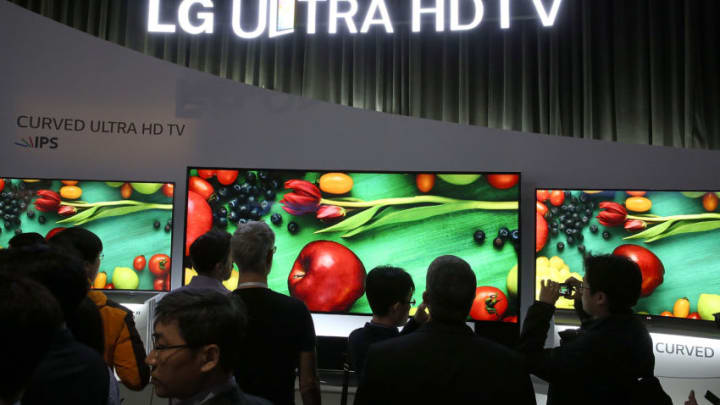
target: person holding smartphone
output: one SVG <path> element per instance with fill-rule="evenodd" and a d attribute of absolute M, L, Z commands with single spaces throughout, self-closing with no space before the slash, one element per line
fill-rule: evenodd
<path fill-rule="evenodd" d="M 634 397 L 638 378 L 654 375 L 654 357 L 651 338 L 643 323 L 632 314 L 632 308 L 640 297 L 642 277 L 638 266 L 628 259 L 610 255 L 600 256 L 588 256 L 585 260 L 585 275 L 583 281 L 571 278 L 566 281 L 570 288 L 567 297 L 575 299 L 575 306 L 582 322 L 580 329 L 567 335 L 559 347 L 545 349 L 544 345 L 556 302 L 560 295 L 561 284 L 549 280 L 543 281 L 538 301 L 529 308 L 523 327 L 518 348 L 525 355 L 528 371 L 549 382 L 548 405 L 569 404 L 635 404 Z"/>

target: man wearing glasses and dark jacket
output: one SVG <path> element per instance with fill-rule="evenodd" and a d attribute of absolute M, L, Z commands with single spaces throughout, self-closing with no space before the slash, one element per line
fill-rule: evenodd
<path fill-rule="evenodd" d="M 561 285 L 550 280 L 543 281 L 539 299 L 529 308 L 523 327 L 518 348 L 525 354 L 527 366 L 530 372 L 549 382 L 548 405 L 582 404 L 642 404 L 647 398 L 635 398 L 642 389 L 638 384 L 638 378 L 654 379 L 654 357 L 651 338 L 643 323 L 632 315 L 632 308 L 640 297 L 642 277 L 638 266 L 627 258 L 608 255 L 604 256 L 590 256 L 585 259 L 585 275 L 582 283 L 575 279 L 566 280 L 573 288 L 572 297 L 583 324 L 579 330 L 565 332 L 560 346 L 549 349 L 543 348 Z M 649 393 L 663 397 L 662 389 L 658 385 Z M 661 399 L 653 404 L 665 404 Z"/>

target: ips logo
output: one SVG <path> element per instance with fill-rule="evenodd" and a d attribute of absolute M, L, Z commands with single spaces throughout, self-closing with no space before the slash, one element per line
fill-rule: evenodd
<path fill-rule="evenodd" d="M 34 137 L 21 138 L 20 141 L 16 141 L 15 145 L 25 148 L 41 149 L 45 148 L 50 149 L 54 149 L 58 148 L 57 137 L 34 136 Z"/>

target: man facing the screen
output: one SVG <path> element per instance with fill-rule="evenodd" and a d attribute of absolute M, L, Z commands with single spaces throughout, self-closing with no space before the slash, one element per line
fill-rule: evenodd
<path fill-rule="evenodd" d="M 476 276 L 466 261 L 454 256 L 441 256 L 430 264 L 426 278 L 426 290 L 422 295 L 432 318 L 415 332 L 375 344 L 368 351 L 364 370 L 354 404 L 397 404 L 402 403 L 475 404 L 535 404 L 535 396 L 529 376 L 525 371 L 520 357 L 508 349 L 475 335 L 465 323 L 475 296 Z"/>
<path fill-rule="evenodd" d="M 401 268 L 386 266 L 379 266 L 369 272 L 366 279 L 366 295 L 373 314 L 371 321 L 361 328 L 355 330 L 350 334 L 348 344 L 353 369 L 361 374 L 365 363 L 365 357 L 370 345 L 412 332 L 428 319 L 424 303 L 416 310 L 415 317 L 408 322 L 410 306 L 414 304 L 412 298 L 415 287 L 411 276 Z M 404 325 L 403 331 L 399 332 L 397 328 Z"/>
<path fill-rule="evenodd" d="M 319 380 L 317 374 L 314 325 L 310 314 L 303 301 L 271 291 L 267 286 L 267 279 L 272 266 L 275 236 L 272 230 L 263 222 L 252 221 L 245 224 L 239 224 L 231 240 L 232 257 L 239 270 L 238 288 L 232 294 L 242 298 L 246 305 L 248 313 L 248 326 L 246 336 L 239 344 L 243 361 L 234 373 L 242 391 L 268 399 L 276 405 L 293 405 L 294 401 L 295 370 L 299 368 L 299 387 L 304 405 L 320 404 Z"/>
<path fill-rule="evenodd" d="M 149 382 L 149 368 L 144 362 L 145 348 L 135 325 L 133 312 L 120 304 L 110 299 L 102 292 L 95 290 L 91 290 L 86 294 L 95 304 L 100 312 L 102 319 L 105 342 L 105 361 L 108 366 L 114 369 L 123 384 L 130 389 L 137 391 L 142 390 Z M 98 273 L 101 262 L 103 247 L 101 239 L 94 233 L 86 229 L 78 227 L 73 227 L 61 231 L 50 238 L 48 243 L 60 250 L 79 259 L 83 264 L 89 284 L 94 280 Z"/>
<path fill-rule="evenodd" d="M 187 285 L 176 290 L 177 291 L 189 289 L 210 289 L 227 294 L 231 292 L 221 283 L 230 278 L 232 269 L 232 262 L 230 245 L 231 235 L 224 231 L 218 229 L 214 229 L 197 238 L 190 246 L 190 254 L 193 267 L 198 273 Z"/>

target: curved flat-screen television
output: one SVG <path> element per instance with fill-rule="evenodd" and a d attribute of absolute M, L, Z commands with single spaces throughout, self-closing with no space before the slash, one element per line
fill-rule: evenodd
<path fill-rule="evenodd" d="M 98 277 L 92 281 L 92 288 L 103 290 L 126 290 L 169 291 L 173 216 L 173 183 L 152 183 L 148 182 L 4 178 L 0 182 L 0 246 L 7 247 L 14 236 L 23 233 L 36 233 L 48 238 L 68 227 L 82 227 L 96 234 L 103 244 Z"/>
<path fill-rule="evenodd" d="M 612 190 L 565 190 L 537 189 L 536 194 L 536 298 L 542 280 L 547 278 L 563 283 L 568 277 L 583 278 L 583 259 L 586 254 L 614 254 L 628 257 L 639 265 L 643 276 L 641 296 L 634 309 L 635 313 L 655 318 L 691 319 L 713 321 L 715 313 L 720 313 L 720 248 L 720 213 L 718 209 L 719 192 L 707 191 Z M 556 306 L 563 309 L 573 309 L 573 301 L 561 297 Z"/>
<path fill-rule="evenodd" d="M 410 274 L 415 286 L 411 313 L 421 304 L 428 265 L 438 256 L 455 255 L 467 260 L 477 275 L 477 299 L 471 315 L 478 320 L 515 321 L 517 312 L 519 225 L 519 173 L 425 173 L 322 171 L 215 168 L 190 168 L 188 174 L 188 191 L 183 284 L 187 284 L 196 274 L 189 257 L 189 246 L 202 234 L 216 227 L 233 234 L 238 224 L 253 220 L 265 221 L 274 232 L 276 249 L 268 279 L 268 287 L 277 292 L 299 298 L 315 313 L 370 315 L 371 309 L 365 295 L 365 276 L 376 266 L 390 265 L 402 268 Z M 231 290 L 236 289 L 238 273 L 236 266 L 225 286 Z"/>

